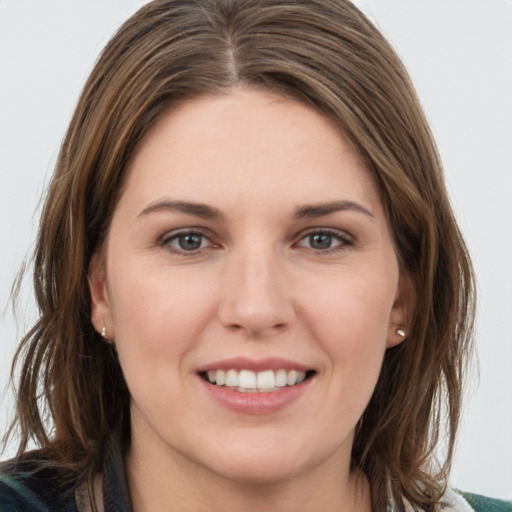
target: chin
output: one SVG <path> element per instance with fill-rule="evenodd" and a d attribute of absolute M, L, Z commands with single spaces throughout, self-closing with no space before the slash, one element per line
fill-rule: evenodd
<path fill-rule="evenodd" d="M 287 442 L 282 441 L 278 442 L 262 441 L 258 443 L 238 443 L 223 450 L 221 454 L 211 454 L 209 467 L 212 471 L 225 479 L 239 484 L 265 486 L 263 485 L 280 484 L 311 470 L 334 453 L 335 449 L 317 450 L 309 443 L 298 442 L 292 444 L 288 438 Z"/>
<path fill-rule="evenodd" d="M 217 474 L 225 479 L 235 483 L 250 486 L 262 486 L 279 484 L 291 479 L 306 469 L 301 463 L 296 460 L 284 461 L 279 457 L 267 457 L 258 456 L 254 457 L 238 457 L 238 460 L 232 460 L 227 464 L 221 466 L 214 469 Z"/>

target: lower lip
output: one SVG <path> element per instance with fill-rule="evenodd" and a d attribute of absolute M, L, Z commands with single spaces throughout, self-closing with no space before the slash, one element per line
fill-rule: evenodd
<path fill-rule="evenodd" d="M 306 391 L 314 377 L 310 377 L 297 385 L 284 387 L 276 391 L 258 393 L 244 392 L 240 392 L 228 387 L 218 386 L 212 384 L 199 377 L 198 377 L 207 391 L 220 404 L 234 411 L 241 413 L 255 415 L 263 415 L 277 412 L 285 408 L 301 397 Z"/>

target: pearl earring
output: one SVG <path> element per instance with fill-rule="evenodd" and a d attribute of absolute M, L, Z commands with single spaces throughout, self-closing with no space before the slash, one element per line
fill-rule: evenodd
<path fill-rule="evenodd" d="M 104 339 L 106 336 L 106 326 L 103 326 L 102 329 L 101 335 Z"/>
<path fill-rule="evenodd" d="M 404 330 L 400 329 L 397 329 L 395 333 L 403 338 L 405 338 L 405 334 Z"/>

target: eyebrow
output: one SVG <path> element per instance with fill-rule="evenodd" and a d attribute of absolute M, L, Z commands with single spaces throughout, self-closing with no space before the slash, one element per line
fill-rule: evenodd
<path fill-rule="evenodd" d="M 206 219 L 216 220 L 225 218 L 222 212 L 216 208 L 202 203 L 198 203 L 183 201 L 162 200 L 149 204 L 138 216 L 139 218 L 153 213 L 169 211 L 170 212 L 178 212 Z M 350 201 L 341 200 L 315 204 L 305 205 L 296 209 L 293 215 L 294 219 L 298 220 L 306 218 L 313 218 L 325 216 L 340 211 L 352 210 L 363 214 L 373 219 L 375 218 L 371 212 L 360 204 Z"/>
<path fill-rule="evenodd" d="M 138 216 L 138 218 L 154 213 L 161 212 L 178 212 L 198 217 L 204 219 L 220 219 L 224 217 L 222 213 L 217 208 L 201 203 L 181 201 L 162 200 L 164 201 L 159 201 L 149 204 Z"/>
<path fill-rule="evenodd" d="M 334 201 L 322 203 L 306 205 L 296 209 L 292 217 L 297 220 L 307 218 L 313 218 L 325 216 L 340 211 L 355 211 L 363 214 L 375 220 L 375 217 L 368 209 L 357 203 L 345 200 L 341 200 L 337 201 Z"/>

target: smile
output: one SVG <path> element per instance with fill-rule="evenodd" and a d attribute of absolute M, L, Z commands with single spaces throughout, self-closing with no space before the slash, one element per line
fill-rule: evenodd
<path fill-rule="evenodd" d="M 201 377 L 208 382 L 216 386 L 229 388 L 241 392 L 251 393 L 274 392 L 286 387 L 295 386 L 301 383 L 316 372 L 310 371 L 279 369 L 275 370 L 271 369 L 256 372 L 248 369 L 243 369 L 239 370 L 233 369 L 219 369 L 200 372 Z"/>

